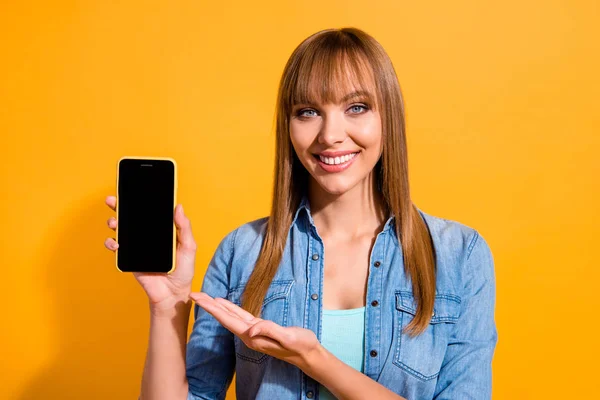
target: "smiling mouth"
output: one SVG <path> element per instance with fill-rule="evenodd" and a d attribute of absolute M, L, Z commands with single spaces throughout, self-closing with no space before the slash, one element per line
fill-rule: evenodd
<path fill-rule="evenodd" d="M 335 157 L 325 157 L 317 154 L 313 156 L 318 160 L 327 165 L 342 165 L 347 163 L 351 161 L 359 152 L 354 152 L 356 153 L 347 154 L 343 156 Z"/>

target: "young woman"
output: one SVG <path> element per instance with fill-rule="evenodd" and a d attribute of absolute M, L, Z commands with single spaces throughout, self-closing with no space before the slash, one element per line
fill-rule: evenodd
<path fill-rule="evenodd" d="M 278 93 L 275 183 L 271 216 L 241 225 L 222 240 L 209 264 L 200 293 L 191 292 L 196 247 L 190 222 L 178 204 L 174 217 L 178 232 L 177 269 L 170 275 L 134 274 L 149 297 L 151 316 L 149 346 L 142 381 L 142 399 L 223 399 L 235 373 L 237 399 L 486 399 L 491 397 L 491 363 L 498 336 L 494 319 L 495 297 L 494 261 L 487 243 L 476 230 L 457 222 L 430 215 L 417 208 L 410 198 L 403 104 L 400 87 L 390 59 L 377 41 L 357 28 L 323 30 L 307 38 L 294 51 L 284 69 Z M 194 330 L 186 344 L 191 299 L 196 302 Z M 110 237 L 104 244 L 115 251 L 116 243 Z M 116 198 L 109 196 L 106 203 L 114 210 Z M 113 217 L 107 223 L 115 230 L 117 222 Z"/>

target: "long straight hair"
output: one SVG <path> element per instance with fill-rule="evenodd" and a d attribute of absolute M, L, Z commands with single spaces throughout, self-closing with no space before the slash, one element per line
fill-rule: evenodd
<path fill-rule="evenodd" d="M 380 112 L 382 124 L 382 154 L 374 169 L 376 185 L 381 192 L 385 208 L 395 216 L 394 228 L 402 248 L 405 272 L 411 278 L 414 299 L 417 303 L 416 315 L 405 329 L 412 337 L 420 334 L 427 328 L 432 315 L 435 296 L 436 269 L 434 249 L 428 229 L 411 199 L 409 187 L 404 108 L 401 90 L 392 62 L 383 48 L 372 36 L 357 28 L 348 27 L 339 29 L 326 29 L 309 36 L 295 49 L 286 64 L 279 85 L 276 110 L 276 149 L 274 187 L 270 217 L 267 222 L 265 236 L 259 256 L 242 297 L 242 307 L 255 316 L 260 317 L 263 301 L 280 264 L 293 218 L 303 196 L 307 193 L 309 174 L 296 155 L 290 139 L 289 125 L 292 109 L 295 104 L 304 103 L 338 101 L 351 86 L 375 94 L 375 106 Z"/>

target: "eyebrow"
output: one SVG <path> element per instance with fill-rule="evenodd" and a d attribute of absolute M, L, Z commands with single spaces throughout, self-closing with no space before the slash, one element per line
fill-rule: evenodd
<path fill-rule="evenodd" d="M 370 98 L 371 96 L 369 92 L 361 90 L 362 91 L 356 91 L 348 94 L 344 96 L 341 100 L 341 102 L 344 102 L 350 99 L 357 97 L 366 97 Z"/>
<path fill-rule="evenodd" d="M 348 101 L 349 99 L 361 97 L 365 97 L 370 100 L 372 100 L 371 92 L 363 90 L 358 90 L 360 91 L 355 91 L 344 95 L 340 101 L 342 103 Z M 295 106 L 294 107 L 298 105 L 299 104 L 304 104 L 302 103 L 297 103 L 293 105 Z"/>

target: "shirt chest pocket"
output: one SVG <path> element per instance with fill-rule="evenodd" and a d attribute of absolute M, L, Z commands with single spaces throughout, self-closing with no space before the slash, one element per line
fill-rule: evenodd
<path fill-rule="evenodd" d="M 262 305 L 261 318 L 266 320 L 270 320 L 282 326 L 287 326 L 289 299 L 291 288 L 294 280 L 277 280 L 272 282 L 267 291 Z M 250 348 L 236 335 L 234 335 L 234 341 L 237 358 L 246 361 L 257 363 L 262 363 L 269 356 L 263 353 L 254 350 Z M 231 302 L 241 306 L 241 297 L 244 291 L 245 285 L 240 285 L 230 290 L 228 297 Z"/>
<path fill-rule="evenodd" d="M 406 291 L 396 291 L 396 326 L 395 339 L 396 346 L 393 363 L 417 379 L 424 381 L 436 378 L 439 374 L 449 340 L 455 325 L 460 315 L 460 297 L 449 293 L 438 293 L 435 298 L 433 315 L 429 324 L 425 331 L 418 336 L 412 337 L 402 331 L 412 320 L 416 313 L 416 304 L 412 292 Z"/>

